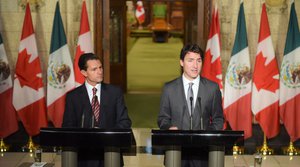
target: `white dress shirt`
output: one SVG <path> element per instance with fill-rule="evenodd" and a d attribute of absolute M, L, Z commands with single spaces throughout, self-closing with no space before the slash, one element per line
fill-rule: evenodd
<path fill-rule="evenodd" d="M 192 87 L 193 93 L 193 107 L 195 107 L 198 92 L 199 88 L 199 86 L 200 76 L 199 76 L 195 79 L 191 81 L 189 80 L 182 74 L 182 77 L 184 89 L 186 100 L 187 98 L 188 90 L 189 86 L 189 82 L 190 84 L 192 81 L 193 85 Z"/>
<path fill-rule="evenodd" d="M 101 93 L 101 84 L 98 84 L 95 86 L 90 85 L 86 80 L 85 83 L 85 84 L 89 98 L 91 104 L 92 103 L 93 93 L 92 89 L 95 87 L 97 89 L 96 96 L 97 94 L 99 105 L 100 103 L 100 99 L 101 95 L 100 97 Z"/>

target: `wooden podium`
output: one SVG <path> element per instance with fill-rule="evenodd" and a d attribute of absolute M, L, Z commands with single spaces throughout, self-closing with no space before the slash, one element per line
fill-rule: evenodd
<path fill-rule="evenodd" d="M 40 144 L 43 146 L 54 146 L 63 147 L 62 158 L 62 167 L 72 167 L 77 166 L 77 150 L 81 148 L 98 148 L 104 150 L 104 163 L 105 167 L 120 167 L 120 165 L 121 149 L 129 149 L 135 147 L 135 141 L 133 133 L 131 129 L 111 129 L 111 130 L 91 128 L 42 128 L 40 132 Z"/>
<path fill-rule="evenodd" d="M 224 162 L 225 148 L 229 148 L 232 149 L 233 145 L 237 143 L 240 145 L 243 145 L 244 139 L 244 131 L 214 131 L 192 130 L 152 130 L 152 147 L 156 147 L 161 148 L 165 151 L 165 163 L 166 167 L 181 167 L 181 150 L 184 148 L 196 148 L 194 149 L 208 148 L 209 152 L 208 159 L 209 167 L 224 167 Z"/>

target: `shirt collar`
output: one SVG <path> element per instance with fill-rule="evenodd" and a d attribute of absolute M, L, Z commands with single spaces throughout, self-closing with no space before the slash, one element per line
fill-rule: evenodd
<path fill-rule="evenodd" d="M 195 85 L 199 85 L 200 77 L 200 75 L 197 75 L 199 76 L 195 79 L 191 81 L 187 79 L 184 75 L 185 74 L 182 74 L 182 78 L 184 86 L 185 85 L 187 85 L 192 82 L 194 86 Z"/>
<path fill-rule="evenodd" d="M 86 87 L 88 91 L 88 92 L 92 92 L 92 90 L 94 87 L 97 88 L 97 92 L 100 91 L 100 85 L 101 87 L 100 83 L 95 85 L 95 86 L 90 85 L 86 80 L 85 83 Z"/>

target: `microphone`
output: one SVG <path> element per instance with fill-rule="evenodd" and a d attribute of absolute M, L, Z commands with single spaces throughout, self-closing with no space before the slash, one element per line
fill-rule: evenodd
<path fill-rule="evenodd" d="M 91 128 L 94 128 L 95 126 L 95 117 L 93 113 L 92 114 L 91 120 L 92 118 L 91 122 L 92 120 L 91 124 Z"/>
<path fill-rule="evenodd" d="M 83 111 L 81 119 L 81 128 L 84 128 L 84 124 L 85 120 L 84 121 L 85 117 L 84 111 Z"/>
<path fill-rule="evenodd" d="M 193 98 L 191 95 L 190 100 L 190 106 L 191 110 L 190 117 L 190 130 L 193 130 Z"/>
<path fill-rule="evenodd" d="M 203 115 L 201 107 L 201 97 L 198 97 L 197 99 L 199 104 L 199 108 L 200 118 L 200 130 L 204 130 L 203 127 Z"/>

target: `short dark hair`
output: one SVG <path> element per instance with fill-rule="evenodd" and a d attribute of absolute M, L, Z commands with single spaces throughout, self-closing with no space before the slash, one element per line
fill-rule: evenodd
<path fill-rule="evenodd" d="M 181 51 L 180 55 L 180 59 L 183 60 L 184 60 L 185 56 L 188 52 L 191 52 L 200 54 L 202 61 L 204 60 L 203 50 L 196 44 L 188 44 L 184 46 Z"/>
<path fill-rule="evenodd" d="M 87 68 L 87 61 L 90 60 L 99 60 L 100 62 L 100 58 L 98 57 L 93 53 L 85 53 L 81 55 L 79 59 L 78 64 L 80 70 L 85 70 L 86 72 Z"/>

